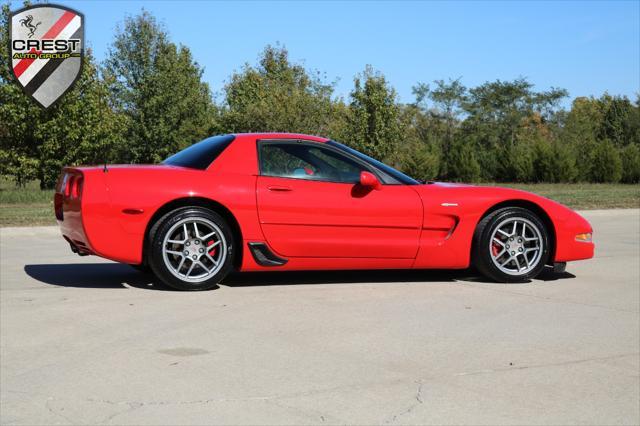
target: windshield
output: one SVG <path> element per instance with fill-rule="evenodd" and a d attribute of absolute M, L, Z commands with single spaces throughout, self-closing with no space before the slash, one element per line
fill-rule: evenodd
<path fill-rule="evenodd" d="M 164 160 L 162 164 L 205 170 L 224 150 L 235 138 L 235 135 L 222 135 L 208 138 L 192 145 Z"/>
<path fill-rule="evenodd" d="M 419 185 L 420 182 L 387 165 L 364 154 L 338 142 L 332 140 L 327 142 L 327 144 L 336 147 L 349 153 L 387 174 L 403 184 L 410 185 Z"/>

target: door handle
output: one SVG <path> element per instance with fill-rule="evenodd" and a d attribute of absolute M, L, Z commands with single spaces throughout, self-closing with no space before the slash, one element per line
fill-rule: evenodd
<path fill-rule="evenodd" d="M 269 191 L 282 192 L 287 192 L 292 191 L 292 188 L 287 186 L 283 186 L 273 185 L 272 186 L 268 186 L 267 188 Z"/>

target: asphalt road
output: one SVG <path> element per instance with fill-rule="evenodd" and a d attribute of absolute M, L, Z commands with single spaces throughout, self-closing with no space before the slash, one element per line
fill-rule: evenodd
<path fill-rule="evenodd" d="M 640 210 L 584 212 L 595 228 L 597 258 L 569 265 L 567 273 L 559 277 L 548 274 L 528 284 L 504 285 L 484 282 L 469 272 L 418 271 L 240 274 L 215 291 L 192 293 L 170 291 L 127 266 L 72 254 L 54 228 L 0 229 L 1 268 L 0 301 L 0 424 L 573 424 L 640 424 Z"/>

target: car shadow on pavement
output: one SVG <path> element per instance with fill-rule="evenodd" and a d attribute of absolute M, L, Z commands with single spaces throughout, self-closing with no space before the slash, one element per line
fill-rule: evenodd
<path fill-rule="evenodd" d="M 49 285 L 68 287 L 87 288 L 127 288 L 127 286 L 140 288 L 171 291 L 172 289 L 159 282 L 153 275 L 140 272 L 129 265 L 117 263 L 78 263 L 76 264 L 37 264 L 25 265 L 24 270 L 27 275 L 36 280 Z"/>
<path fill-rule="evenodd" d="M 349 270 L 327 271 L 278 271 L 233 273 L 223 280 L 222 285 L 232 287 L 299 285 L 320 284 L 397 283 L 421 282 L 426 283 L 463 282 L 497 284 L 488 280 L 472 269 L 463 270 Z M 80 263 L 76 264 L 40 264 L 26 265 L 23 271 L 32 278 L 46 284 L 66 287 L 89 288 L 123 288 L 132 287 L 152 290 L 173 291 L 151 274 L 143 273 L 126 264 L 112 263 Z M 546 268 L 534 281 L 552 281 L 575 278 L 572 274 L 566 272 L 559 274 L 553 273 L 552 268 Z"/>

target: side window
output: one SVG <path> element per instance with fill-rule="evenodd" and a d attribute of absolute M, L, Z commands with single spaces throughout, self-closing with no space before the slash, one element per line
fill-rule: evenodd
<path fill-rule="evenodd" d="M 262 175 L 345 183 L 358 183 L 361 171 L 368 171 L 366 167 L 351 159 L 330 149 L 318 146 L 293 142 L 262 142 L 260 146 L 260 167 Z"/>
<path fill-rule="evenodd" d="M 313 176 L 317 170 L 311 164 L 294 154 L 295 150 L 291 149 L 287 149 L 287 145 L 273 144 L 263 144 L 261 147 L 260 159 L 261 163 L 261 172 L 263 175 L 283 177 L 294 177 L 303 178 Z"/>
<path fill-rule="evenodd" d="M 326 165 L 327 173 L 332 179 L 338 182 L 356 183 L 359 182 L 361 171 L 368 171 L 358 163 L 334 151 L 327 149 L 323 149 L 312 147 L 309 150 L 309 154 L 315 158 L 320 162 Z"/>

